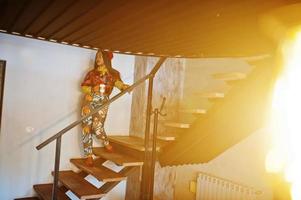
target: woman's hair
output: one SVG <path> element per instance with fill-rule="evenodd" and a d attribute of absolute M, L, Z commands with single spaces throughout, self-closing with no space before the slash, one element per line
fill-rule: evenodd
<path fill-rule="evenodd" d="M 99 50 L 98 51 L 96 54 L 95 58 L 95 62 L 94 66 L 96 69 L 97 65 L 96 61 L 97 57 L 97 56 L 100 52 L 101 53 L 104 63 L 104 64 L 111 74 L 116 77 L 116 78 L 121 80 L 120 78 L 120 74 L 117 70 L 112 67 L 111 61 L 113 57 L 113 56 L 112 52 L 105 51 Z"/>
<path fill-rule="evenodd" d="M 110 52 L 103 51 L 99 50 L 99 52 L 98 50 L 95 56 L 95 61 L 94 65 L 95 69 L 97 66 L 97 62 L 96 62 L 98 54 L 101 54 L 102 58 L 103 58 L 104 64 L 106 67 L 110 69 L 111 67 L 112 69 L 111 61 L 112 57 L 112 53 Z"/>

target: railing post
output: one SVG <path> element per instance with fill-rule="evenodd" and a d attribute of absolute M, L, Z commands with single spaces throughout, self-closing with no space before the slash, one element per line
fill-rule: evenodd
<path fill-rule="evenodd" d="M 141 195 L 141 199 L 144 200 L 149 200 L 150 198 L 150 189 L 149 185 L 150 175 L 150 157 L 149 148 L 150 132 L 150 128 L 152 109 L 152 101 L 153 83 L 154 75 L 149 78 L 148 87 L 147 107 L 146 117 L 145 136 L 145 146 L 144 163 L 142 173 Z"/>
<path fill-rule="evenodd" d="M 152 145 L 152 154 L 151 158 L 150 173 L 150 199 L 152 200 L 153 198 L 154 181 L 155 167 L 156 160 L 157 154 L 156 142 L 157 134 L 158 124 L 159 110 L 156 108 L 154 111 L 154 121 L 153 128 Z"/>
<path fill-rule="evenodd" d="M 151 190 L 150 186 L 151 174 L 151 158 L 149 145 L 150 137 L 150 129 L 152 110 L 152 104 L 153 86 L 153 82 L 155 75 L 160 68 L 163 63 L 166 59 L 166 57 L 161 57 L 152 70 L 149 75 L 148 89 L 147 104 L 146 118 L 145 133 L 145 146 L 144 161 L 142 173 L 142 177 L 140 199 L 143 200 L 150 200 L 151 195 L 150 194 Z"/>
<path fill-rule="evenodd" d="M 61 144 L 61 140 L 62 136 L 61 136 L 56 139 L 56 144 L 55 157 L 54 174 L 54 181 L 52 191 L 52 200 L 57 200 L 58 181 L 59 171 L 60 160 Z"/>

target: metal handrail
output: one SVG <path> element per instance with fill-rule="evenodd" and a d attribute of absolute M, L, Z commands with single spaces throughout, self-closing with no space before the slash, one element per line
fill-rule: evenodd
<path fill-rule="evenodd" d="M 155 75 L 164 61 L 165 61 L 166 57 L 161 57 L 154 67 L 150 73 L 137 81 L 132 85 L 127 88 L 113 97 L 96 109 L 91 112 L 90 114 L 83 117 L 67 126 L 60 131 L 43 142 L 37 146 L 36 147 L 37 150 L 39 150 L 46 146 L 53 141 L 60 137 L 68 131 L 70 130 L 79 124 L 86 119 L 95 114 L 106 106 L 107 106 L 118 99 L 125 94 L 131 91 L 139 85 Z"/>

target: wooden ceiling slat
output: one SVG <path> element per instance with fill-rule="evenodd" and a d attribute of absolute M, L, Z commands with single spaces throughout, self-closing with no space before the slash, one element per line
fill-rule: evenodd
<path fill-rule="evenodd" d="M 45 9 L 43 13 L 38 17 L 27 31 L 30 34 L 37 36 L 42 36 L 37 34 L 40 31 L 55 18 L 67 8 L 72 4 L 74 0 L 63 0 L 65 1 L 57 0 L 53 0 L 49 7 Z"/>
<path fill-rule="evenodd" d="M 68 24 L 68 25 L 59 30 L 51 36 L 54 38 L 56 38 L 60 40 L 64 40 L 64 38 L 71 34 L 80 28 L 82 28 L 87 24 L 92 23 L 97 17 L 97 13 L 102 6 L 103 1 L 100 0 L 99 3 L 101 4 L 96 5 L 91 11 L 84 14 L 84 15 Z"/>
<path fill-rule="evenodd" d="M 29 1 L 25 1 L 21 2 L 21 7 L 19 11 L 15 17 L 12 21 L 12 22 L 9 26 L 7 30 L 10 32 L 13 30 L 14 30 L 15 25 L 16 25 L 20 18 L 23 14 L 26 9 L 31 2 L 31 0 L 27 0 Z"/>
<path fill-rule="evenodd" d="M 93 0 L 88 1 L 84 0 L 81 0 L 74 9 L 74 10 L 67 12 L 60 18 L 64 20 L 61 20 L 55 24 L 55 27 L 51 27 L 52 31 L 44 34 L 48 34 L 47 37 L 47 38 L 51 38 L 62 29 L 83 16 L 88 13 L 98 5 L 101 1 L 102 0 L 97 0 L 91 1 Z M 47 31 L 46 29 L 45 32 Z"/>
<path fill-rule="evenodd" d="M 45 1 L 36 0 L 36 1 L 31 4 L 31 6 L 35 7 L 35 9 L 30 9 L 29 8 L 30 12 L 26 13 L 27 15 L 28 16 L 23 18 L 28 19 L 27 23 L 25 22 L 24 24 L 26 25 L 22 28 L 17 28 L 23 31 L 20 31 L 25 34 L 30 30 L 32 26 L 35 22 L 36 20 L 40 19 L 41 16 L 54 2 L 55 1 L 49 0 L 45 3 Z"/>
<path fill-rule="evenodd" d="M 101 3 L 88 13 L 80 18 L 76 20 L 55 34 L 53 37 L 61 41 L 66 40 L 67 38 L 71 38 L 68 40 L 72 40 L 71 36 L 76 35 L 80 30 L 85 29 L 108 13 L 115 9 L 116 9 L 125 5 L 127 1 L 125 0 L 122 0 L 118 1 L 102 1 Z"/>
<path fill-rule="evenodd" d="M 48 27 L 52 24 L 58 19 L 66 12 L 75 5 L 78 0 L 72 0 L 66 5 L 65 6 L 65 7 L 61 10 L 50 20 L 46 23 L 39 29 L 37 30 L 35 34 L 37 35 L 41 35 L 42 32 Z M 42 34 L 44 37 L 46 36 Z"/>
<path fill-rule="evenodd" d="M 9 1 L 4 1 L 2 6 L 4 7 L 4 9 L 3 13 L 1 13 L 0 25 L 1 29 L 6 30 L 8 30 L 14 23 L 14 21 L 22 9 L 24 4 L 27 1 L 25 0 L 11 0 Z"/>
<path fill-rule="evenodd" d="M 4 13 L 6 12 L 8 5 L 8 0 L 2 0 L 0 3 L 0 14 L 1 12 L 0 17 L 0 27 L 3 28 L 3 26 L 5 18 Z"/>
<path fill-rule="evenodd" d="M 9 31 L 16 31 L 14 32 L 24 33 L 24 30 L 27 25 L 36 17 L 39 12 L 45 5 L 48 1 L 34 0 L 29 0 L 27 1 L 25 6 L 26 6 L 23 11 L 18 17 L 18 19 L 14 20 L 14 25 L 10 28 L 11 30 Z"/>

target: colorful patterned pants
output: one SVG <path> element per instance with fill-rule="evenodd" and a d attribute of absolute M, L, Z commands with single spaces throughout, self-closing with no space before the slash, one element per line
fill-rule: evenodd
<path fill-rule="evenodd" d="M 104 128 L 104 123 L 107 115 L 108 107 L 109 106 L 106 106 L 98 112 L 90 117 L 83 121 L 82 126 L 82 138 L 85 156 L 90 156 L 93 154 L 92 150 L 93 144 L 93 140 L 92 136 L 94 135 L 99 139 L 103 140 L 104 147 L 105 146 L 110 145 Z M 107 101 L 108 101 L 109 97 L 107 96 L 93 95 L 93 97 L 90 95 L 86 95 L 82 109 L 81 116 L 85 116 L 89 114 L 103 103 Z"/>

